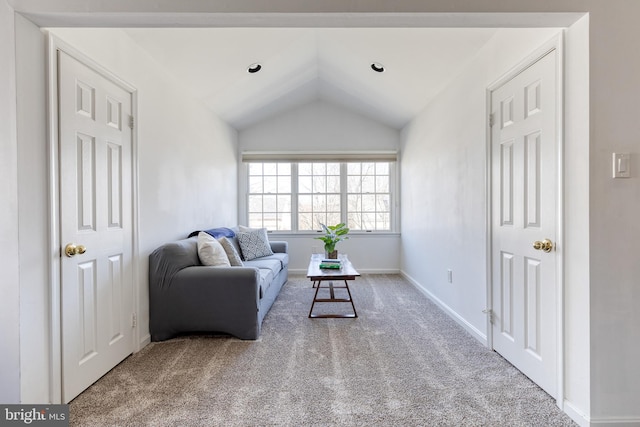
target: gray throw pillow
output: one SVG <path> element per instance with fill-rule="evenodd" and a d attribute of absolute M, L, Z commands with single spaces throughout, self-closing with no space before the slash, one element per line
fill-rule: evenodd
<path fill-rule="evenodd" d="M 237 239 L 240 246 L 243 258 L 246 261 L 261 257 L 268 256 L 273 254 L 268 238 L 266 228 L 247 231 L 241 231 L 236 234 Z"/>
<path fill-rule="evenodd" d="M 219 237 L 218 240 L 224 249 L 229 260 L 231 266 L 244 266 L 244 265 L 240 256 L 231 242 L 227 237 Z"/>

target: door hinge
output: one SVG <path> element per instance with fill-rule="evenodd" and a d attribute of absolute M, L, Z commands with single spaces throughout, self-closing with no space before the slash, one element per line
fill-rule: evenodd
<path fill-rule="evenodd" d="M 137 325 L 137 317 L 136 313 L 132 313 L 132 328 L 135 328 Z"/>
<path fill-rule="evenodd" d="M 494 322 L 494 318 L 492 309 L 485 309 L 481 311 L 486 314 L 488 317 L 490 323 L 493 324 Z"/>
<path fill-rule="evenodd" d="M 490 114 L 489 115 L 489 125 L 491 128 L 494 124 L 494 116 L 496 116 L 492 113 Z"/>
<path fill-rule="evenodd" d="M 134 127 L 134 116 L 130 115 L 129 118 L 129 126 L 132 130 Z"/>

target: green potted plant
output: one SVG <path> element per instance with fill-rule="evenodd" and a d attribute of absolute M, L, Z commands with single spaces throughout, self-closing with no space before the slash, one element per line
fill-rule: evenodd
<path fill-rule="evenodd" d="M 330 226 L 321 223 L 322 228 L 325 234 L 323 236 L 315 237 L 315 239 L 322 240 L 324 243 L 324 248 L 328 258 L 331 259 L 337 259 L 337 251 L 335 247 L 338 242 L 348 239 L 349 228 L 347 227 L 345 223 L 340 223 L 336 225 Z"/>

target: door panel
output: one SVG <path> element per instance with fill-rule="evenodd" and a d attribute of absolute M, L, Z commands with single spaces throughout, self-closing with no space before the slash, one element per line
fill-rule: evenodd
<path fill-rule="evenodd" d="M 556 52 L 555 49 L 490 93 L 494 120 L 491 128 L 492 160 L 492 303 L 493 339 L 494 349 L 553 396 L 556 396 L 557 368 L 557 308 L 556 259 L 555 248 L 549 253 L 533 249 L 533 243 L 547 238 L 556 242 L 557 158 L 557 93 Z"/>
<path fill-rule="evenodd" d="M 62 354 L 63 400 L 67 403 L 133 351 L 132 317 L 133 283 L 132 277 L 131 130 L 123 124 L 131 113 L 131 94 L 100 74 L 63 52 L 58 52 L 58 68 L 60 167 L 60 234 L 63 247 L 61 275 Z M 87 251 L 65 256 L 64 246 L 71 243 L 84 246 Z"/>

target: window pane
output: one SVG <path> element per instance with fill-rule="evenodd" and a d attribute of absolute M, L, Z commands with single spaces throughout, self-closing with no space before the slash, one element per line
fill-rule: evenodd
<path fill-rule="evenodd" d="M 258 163 L 249 165 L 249 191 L 247 203 L 248 208 L 248 223 L 250 227 L 265 227 L 270 230 L 291 230 L 291 163 Z M 282 172 L 279 176 L 278 171 Z"/>
<path fill-rule="evenodd" d="M 277 208 L 277 196 L 273 195 L 265 195 L 263 198 L 263 210 L 266 214 L 266 212 L 272 213 L 277 211 L 276 206 Z"/>
<path fill-rule="evenodd" d="M 313 214 L 311 213 L 299 213 L 298 216 L 298 226 L 299 230 L 314 230 L 313 223 Z"/>
<path fill-rule="evenodd" d="M 277 192 L 280 193 L 291 193 L 291 177 L 289 176 L 279 176 L 277 179 Z"/>
<path fill-rule="evenodd" d="M 350 212 L 353 211 L 358 211 L 358 212 L 362 210 L 361 200 L 361 196 L 359 195 L 349 195 L 347 201 L 348 199 L 348 208 Z"/>
<path fill-rule="evenodd" d="M 376 210 L 376 196 L 374 195 L 362 195 L 362 211 L 365 212 L 375 212 Z"/>
<path fill-rule="evenodd" d="M 249 166 L 249 174 L 252 175 L 262 175 L 262 167 L 263 167 L 262 163 L 250 163 Z"/>
<path fill-rule="evenodd" d="M 279 213 L 278 215 L 277 230 L 285 230 L 287 231 L 292 229 L 291 224 L 291 213 Z"/>
<path fill-rule="evenodd" d="M 379 212 L 390 212 L 390 200 L 389 195 L 377 195 L 376 198 L 376 210 Z"/>
<path fill-rule="evenodd" d="M 349 213 L 348 216 L 348 227 L 352 230 L 362 230 L 361 220 L 361 216 L 359 212 L 354 212 L 356 213 Z"/>
<path fill-rule="evenodd" d="M 389 175 L 389 163 L 385 162 L 379 162 L 381 163 L 376 163 L 376 174 L 379 175 Z"/>
<path fill-rule="evenodd" d="M 299 195 L 298 198 L 298 211 L 301 212 L 312 212 L 312 196 L 308 195 Z"/>
<path fill-rule="evenodd" d="M 298 192 L 301 193 L 311 193 L 312 191 L 312 178 L 309 176 L 300 176 L 298 182 L 299 182 L 298 187 Z"/>
<path fill-rule="evenodd" d="M 340 193 L 340 177 L 338 176 L 327 176 L 327 187 L 326 191 L 329 193 Z"/>
<path fill-rule="evenodd" d="M 362 175 L 375 175 L 375 163 L 362 163 Z"/>
<path fill-rule="evenodd" d="M 299 163 L 298 168 L 298 174 L 301 175 L 311 175 L 312 173 L 312 164 L 310 163 Z"/>
<path fill-rule="evenodd" d="M 324 195 L 314 195 L 313 198 L 313 211 L 316 212 L 326 212 L 326 196 Z"/>
<path fill-rule="evenodd" d="M 326 174 L 329 175 L 335 175 L 339 176 L 340 174 L 340 164 L 338 163 L 328 163 L 326 166 Z"/>
<path fill-rule="evenodd" d="M 327 211 L 334 212 L 340 212 L 340 196 L 339 194 L 337 195 L 327 195 L 327 201 L 326 208 L 327 206 Z"/>
<path fill-rule="evenodd" d="M 348 163 L 347 166 L 347 171 L 348 175 L 360 175 L 361 173 L 361 164 L 359 163 Z"/>
<path fill-rule="evenodd" d="M 362 180 L 361 176 L 349 176 L 347 180 L 348 193 L 360 193 L 361 191 Z"/>
<path fill-rule="evenodd" d="M 277 168 L 278 171 L 278 175 L 291 175 L 291 163 L 278 163 Z"/>
<path fill-rule="evenodd" d="M 363 230 L 374 230 L 375 228 L 375 216 L 377 216 L 373 213 L 363 213 L 362 216 L 362 222 Z"/>
<path fill-rule="evenodd" d="M 321 225 L 319 224 L 323 224 L 327 225 L 327 217 L 326 213 L 322 212 L 324 213 L 314 213 L 313 216 L 314 220 L 313 225 L 313 229 L 317 229 L 315 230 L 321 229 Z"/>
<path fill-rule="evenodd" d="M 277 199 L 278 207 L 277 211 L 283 213 L 285 212 L 290 213 L 291 211 L 291 196 L 287 195 L 279 195 Z"/>
<path fill-rule="evenodd" d="M 377 215 L 376 226 L 376 230 L 389 230 L 390 228 L 390 214 L 386 213 L 378 213 Z"/>
<path fill-rule="evenodd" d="M 265 176 L 264 179 L 264 187 L 263 192 L 266 193 L 276 193 L 277 191 L 277 178 L 274 176 Z"/>
<path fill-rule="evenodd" d="M 340 217 L 340 213 L 333 213 L 329 212 L 331 213 L 327 213 L 327 220 L 326 224 L 329 225 L 335 225 L 340 223 L 341 221 Z"/>
<path fill-rule="evenodd" d="M 263 180 L 261 176 L 251 176 L 249 180 L 249 192 L 252 193 L 262 193 L 263 191 Z"/>
<path fill-rule="evenodd" d="M 372 176 L 363 176 L 362 179 L 362 193 L 374 193 L 375 191 L 375 178 Z M 265 187 L 266 185 L 266 178 L 265 180 Z"/>
<path fill-rule="evenodd" d="M 249 202 L 248 206 L 250 214 L 251 213 L 257 213 L 262 212 L 262 196 L 258 195 L 253 195 L 249 196 Z"/>
<path fill-rule="evenodd" d="M 325 175 L 326 173 L 326 164 L 324 163 L 313 163 L 312 166 L 312 170 L 314 175 Z"/>
<path fill-rule="evenodd" d="M 389 177 L 387 176 L 377 176 L 376 179 L 376 192 L 381 193 L 388 193 L 389 191 Z"/>
<path fill-rule="evenodd" d="M 316 193 L 325 193 L 326 191 L 326 177 L 324 176 L 314 176 L 313 179 L 313 192 Z"/>
<path fill-rule="evenodd" d="M 248 226 L 252 228 L 262 228 L 262 214 L 260 213 L 250 213 L 249 216 L 249 222 Z"/>

